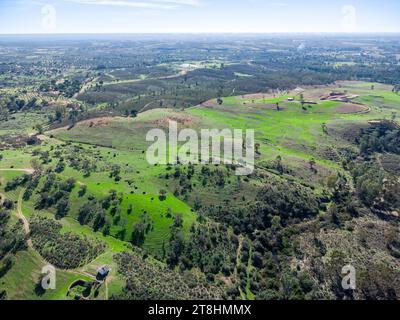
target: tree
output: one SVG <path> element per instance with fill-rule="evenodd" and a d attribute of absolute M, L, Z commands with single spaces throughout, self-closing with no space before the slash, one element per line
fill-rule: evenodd
<path fill-rule="evenodd" d="M 176 214 L 174 218 L 174 223 L 172 227 L 174 229 L 179 229 L 183 227 L 183 219 L 182 214 Z"/>
<path fill-rule="evenodd" d="M 57 164 L 55 168 L 55 172 L 60 173 L 61 173 L 65 170 L 65 166 L 66 166 L 64 161 L 61 159 Z"/>
<path fill-rule="evenodd" d="M 37 159 L 32 159 L 31 162 L 31 166 L 33 169 L 36 175 L 40 176 L 42 172 L 42 170 L 43 170 L 41 165 Z"/>
<path fill-rule="evenodd" d="M 201 201 L 197 196 L 194 201 L 194 210 L 197 211 L 200 209 L 201 209 L 202 205 Z"/>
<path fill-rule="evenodd" d="M 105 214 L 104 210 L 103 210 L 100 208 L 98 208 L 98 211 L 95 217 L 93 224 L 93 230 L 96 232 L 102 228 L 105 224 L 106 223 Z"/>
<path fill-rule="evenodd" d="M 167 192 L 167 191 L 163 189 L 161 189 L 159 193 L 159 200 L 161 201 L 165 201 L 167 197 L 166 198 Z"/>
<path fill-rule="evenodd" d="M 272 229 L 274 232 L 278 231 L 282 228 L 281 221 L 281 217 L 279 216 L 274 216 L 271 221 L 271 225 Z"/>
<path fill-rule="evenodd" d="M 13 201 L 8 199 L 4 199 L 3 204 L 2 204 L 5 209 L 10 210 L 14 209 L 14 203 Z M 1 200 L 2 200 L 0 195 L 0 203 L 1 205 Z"/>
<path fill-rule="evenodd" d="M 93 218 L 93 213 L 92 208 L 93 204 L 91 203 L 86 203 L 79 209 L 78 220 L 81 225 L 85 225 L 89 223 Z"/>
<path fill-rule="evenodd" d="M 282 158 L 279 154 L 276 158 L 275 163 L 276 161 L 276 170 L 281 174 L 285 173 L 284 172 L 284 168 L 282 162 Z"/>
<path fill-rule="evenodd" d="M 56 121 L 61 122 L 66 110 L 65 107 L 58 106 L 56 109 L 55 113 L 55 117 Z"/>
<path fill-rule="evenodd" d="M 167 261 L 170 266 L 174 266 L 178 263 L 179 259 L 179 258 L 184 250 L 185 246 L 185 241 L 182 232 L 178 231 L 178 232 L 172 234 L 172 236 L 170 242 L 170 248 L 168 257 Z"/>
<path fill-rule="evenodd" d="M 312 171 L 316 171 L 315 167 L 316 163 L 316 161 L 313 157 L 310 161 L 309 159 L 309 164 L 310 168 Z"/>
<path fill-rule="evenodd" d="M 102 232 L 103 236 L 108 236 L 110 233 L 110 226 L 108 223 L 104 228 Z"/>
<path fill-rule="evenodd" d="M 132 244 L 136 246 L 142 246 L 145 240 L 146 227 L 144 223 L 143 222 L 139 222 L 135 224 L 134 223 L 132 234 Z"/>
<path fill-rule="evenodd" d="M 82 197 L 86 194 L 87 190 L 87 186 L 85 185 L 80 185 L 80 189 L 78 193 L 79 197 Z"/>
<path fill-rule="evenodd" d="M 128 205 L 127 213 L 128 215 L 132 214 L 133 210 L 133 205 L 131 204 Z"/>
<path fill-rule="evenodd" d="M 326 123 L 324 123 L 321 125 L 322 129 L 322 130 L 324 134 L 328 134 L 328 128 Z"/>
<path fill-rule="evenodd" d="M 69 203 L 67 199 L 61 199 L 58 203 L 56 208 L 56 212 L 55 217 L 57 220 L 61 219 L 66 216 L 67 216 L 69 209 Z"/>
<path fill-rule="evenodd" d="M 68 193 L 72 192 L 75 186 L 75 182 L 76 182 L 74 178 L 70 178 L 66 180 L 59 183 L 59 189 Z"/>
<path fill-rule="evenodd" d="M 79 111 L 74 107 L 69 113 L 69 118 L 71 121 L 74 126 L 76 124 L 79 113 Z"/>
<path fill-rule="evenodd" d="M 121 167 L 119 165 L 116 164 L 112 165 L 109 177 L 112 178 L 114 177 L 116 179 L 118 178 L 121 172 Z"/>
<path fill-rule="evenodd" d="M 0 301 L 3 300 L 7 300 L 7 292 L 5 290 L 1 290 L 0 293 Z"/>
<path fill-rule="evenodd" d="M 41 124 L 37 124 L 36 126 L 35 124 L 35 130 L 37 130 L 38 134 L 43 134 L 44 130 L 42 125 Z"/>
<path fill-rule="evenodd" d="M 300 94 L 300 102 L 303 110 L 306 110 L 305 106 L 304 108 L 305 103 L 304 96 L 303 94 Z"/>

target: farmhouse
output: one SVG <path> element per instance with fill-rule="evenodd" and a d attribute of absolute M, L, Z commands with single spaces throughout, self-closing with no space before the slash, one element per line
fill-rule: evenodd
<path fill-rule="evenodd" d="M 102 279 L 106 278 L 111 270 L 111 268 L 105 265 L 103 266 L 98 269 L 98 273 L 97 277 L 98 279 Z"/>

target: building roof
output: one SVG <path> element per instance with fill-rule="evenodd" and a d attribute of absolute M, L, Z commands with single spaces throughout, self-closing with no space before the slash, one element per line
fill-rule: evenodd
<path fill-rule="evenodd" d="M 98 269 L 98 273 L 101 275 L 105 275 L 109 273 L 111 270 L 111 268 L 105 265 L 106 266 L 103 266 Z"/>

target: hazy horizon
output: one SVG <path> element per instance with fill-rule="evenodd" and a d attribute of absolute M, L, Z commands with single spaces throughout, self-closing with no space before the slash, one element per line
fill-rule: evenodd
<path fill-rule="evenodd" d="M 257 0 L 244 0 L 232 2 L 227 0 L 212 1 L 208 0 L 44 0 L 22 0 L 18 1 L 2 0 L 0 4 L 0 34 L 150 34 L 180 33 L 189 34 L 205 34 L 248 33 L 261 34 L 296 33 L 400 33 L 400 24 L 397 17 L 400 10 L 400 2 L 393 0 L 382 1 L 374 0 L 333 0 L 328 3 L 315 0 L 298 1 L 292 0 L 277 0 L 273 1 Z"/>
<path fill-rule="evenodd" d="M 400 31 L 362 32 L 302 32 L 238 32 L 204 32 L 198 31 L 200 32 L 125 32 L 127 33 L 119 32 L 77 32 L 55 33 L 0 33 L 0 36 L 51 36 L 74 35 L 119 35 L 123 36 L 136 35 L 225 35 L 229 36 L 240 35 L 260 36 L 265 35 L 283 35 L 316 36 L 320 35 L 329 36 L 345 36 L 349 37 L 354 36 L 377 35 L 400 35 Z"/>

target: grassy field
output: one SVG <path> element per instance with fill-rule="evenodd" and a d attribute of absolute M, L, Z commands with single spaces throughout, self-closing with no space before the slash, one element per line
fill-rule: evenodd
<path fill-rule="evenodd" d="M 337 162 L 328 160 L 321 150 L 337 153 L 338 137 L 329 133 L 329 129 L 335 130 L 355 125 L 366 125 L 369 119 L 388 119 L 399 109 L 400 97 L 391 91 L 392 87 L 375 83 L 351 82 L 341 82 L 336 85 L 305 88 L 299 88 L 291 92 L 283 92 L 224 97 L 221 106 L 215 99 L 180 112 L 163 109 L 150 110 L 141 114 L 135 119 L 121 118 L 110 119 L 98 125 L 90 127 L 87 123 L 78 125 L 72 130 L 58 130 L 53 133 L 58 139 L 112 147 L 118 154 L 114 161 L 134 165 L 140 173 L 137 183 L 140 190 L 154 194 L 154 186 L 160 187 L 157 177 L 163 168 L 152 168 L 147 165 L 143 152 L 149 144 L 144 141 L 147 131 L 155 127 L 166 127 L 168 119 L 175 120 L 182 125 L 197 129 L 206 128 L 220 128 L 255 129 L 257 141 L 260 145 L 261 155 L 257 158 L 258 162 L 274 160 L 279 154 L 287 165 L 296 169 L 303 166 L 313 158 L 326 174 L 339 168 Z M 320 100 L 322 96 L 333 91 L 342 91 L 354 98 L 354 103 Z M 342 139 L 339 145 L 343 147 L 351 147 L 347 141 Z M 301 95 L 305 98 L 304 109 L 300 101 Z M 147 190 L 141 190 L 142 181 L 146 181 L 145 185 Z M 328 135 L 323 129 L 324 125 L 328 130 Z M 103 181 L 99 175 L 96 180 Z M 279 112 L 275 105 L 279 103 Z M 287 100 L 294 97 L 294 101 Z"/>
<path fill-rule="evenodd" d="M 165 179 L 166 166 L 151 166 L 146 162 L 145 152 L 149 144 L 145 139 L 147 131 L 154 128 L 167 128 L 169 120 L 177 121 L 181 127 L 190 127 L 198 130 L 205 128 L 255 129 L 257 142 L 261 147 L 255 163 L 262 167 L 264 163 L 281 156 L 284 165 L 292 170 L 292 179 L 312 185 L 317 191 L 323 188 L 326 178 L 341 169 L 337 159 L 327 158 L 327 153 L 339 154 L 342 148 L 353 148 L 350 143 L 335 133 L 339 130 L 359 125 L 367 125 L 370 119 L 389 119 L 400 110 L 400 96 L 391 91 L 391 87 L 377 83 L 341 82 L 335 86 L 307 88 L 273 94 L 258 94 L 243 96 L 225 97 L 220 105 L 215 99 L 180 112 L 167 109 L 156 109 L 142 113 L 136 118 L 103 118 L 79 123 L 70 130 L 63 128 L 48 132 L 42 139 L 41 150 L 53 151 L 59 147 L 66 155 L 72 147 L 80 147 L 80 155 L 96 155 L 97 169 L 89 176 L 68 166 L 58 177 L 62 179 L 75 178 L 76 184 L 70 196 L 70 214 L 61 220 L 63 233 L 74 232 L 107 242 L 108 250 L 89 264 L 79 270 L 80 274 L 60 270 L 57 274 L 58 288 L 53 292 L 46 292 L 40 299 L 63 299 L 70 284 L 76 280 L 81 279 L 83 274 L 95 275 L 98 267 L 104 264 L 112 266 L 113 270 L 107 296 L 119 291 L 122 281 L 116 274 L 113 254 L 131 249 L 132 227 L 146 215 L 152 219 L 152 227 L 146 238 L 143 248 L 155 256 L 161 256 L 164 247 L 170 239 L 174 214 L 181 214 L 183 218 L 183 231 L 187 236 L 191 227 L 196 222 L 197 214 L 193 209 L 194 195 L 184 198 L 173 195 L 177 182 Z M 37 299 L 34 288 L 44 263 L 36 252 L 31 249 L 19 253 L 13 267 L 1 281 L 12 299 Z M 98 199 L 106 197 L 111 189 L 123 195 L 119 208 L 122 223 L 113 224 L 109 236 L 94 232 L 90 227 L 80 225 L 77 220 L 79 209 L 92 196 Z M 236 179 L 228 179 L 224 190 L 201 186 L 201 179 L 195 175 L 194 194 L 206 204 L 220 204 L 224 201 L 240 201 L 251 199 L 260 181 L 256 178 L 244 182 L 246 187 L 241 192 Z M 30 168 L 34 147 L 26 147 L 19 150 L 1 150 L 0 173 L 1 192 L 11 199 L 17 202 L 20 189 L 6 194 L 3 189 L 6 182 L 24 172 L 16 170 Z M 319 98 L 333 91 L 342 91 L 353 97 L 353 102 L 323 101 Z M 26 218 L 36 212 L 35 205 L 39 195 L 34 195 L 30 200 L 23 203 L 22 208 Z M 41 120 L 35 116 L 28 118 L 15 118 L 16 131 L 24 127 L 27 120 L 31 123 Z M 121 165 L 120 181 L 110 178 L 110 169 L 113 164 Z M 40 212 L 44 216 L 53 217 L 55 208 Z M 83 197 L 78 194 L 81 185 L 87 185 L 87 192 Z M 310 160 L 315 160 L 317 173 L 308 168 Z M 158 197 L 162 188 L 167 191 L 166 199 L 162 201 Z M 122 229 L 126 230 L 123 241 L 115 239 Z M 247 288 L 246 296 L 252 298 L 251 290 Z M 300 93 L 306 102 L 301 106 Z M 9 132 L 9 126 L 0 129 Z M 48 166 L 56 165 L 53 160 Z M 173 216 L 166 216 L 170 210 Z M 132 213 L 127 212 L 132 205 Z M 17 220 L 14 215 L 12 222 Z"/>
<path fill-rule="evenodd" d="M 87 281 L 91 281 L 90 277 L 80 274 L 59 270 L 56 273 L 56 290 L 47 290 L 43 293 L 35 293 L 35 288 L 39 282 L 41 275 L 42 268 L 46 265 L 38 254 L 30 248 L 26 251 L 22 251 L 17 254 L 15 262 L 12 268 L 0 281 L 1 287 L 7 290 L 8 298 L 12 300 L 63 300 L 67 299 L 66 295 L 69 287 L 74 281 L 81 279 Z"/>
<path fill-rule="evenodd" d="M 369 119 L 388 118 L 398 105 L 400 97 L 388 91 L 388 87 L 376 85 L 377 93 L 384 100 L 384 105 L 392 105 L 393 110 L 382 110 L 376 107 L 369 97 L 372 83 L 356 83 L 346 82 L 334 87 L 310 88 L 302 91 L 305 101 L 304 105 L 306 110 L 303 109 L 299 100 L 299 90 L 279 96 L 268 94 L 261 94 L 250 96 L 242 96 L 222 98 L 224 104 L 220 105 L 214 100 L 188 110 L 190 114 L 206 119 L 207 124 L 214 127 L 221 127 L 221 122 L 225 126 L 232 128 L 250 129 L 255 128 L 256 132 L 256 138 L 261 145 L 261 160 L 270 159 L 280 155 L 285 158 L 297 158 L 308 160 L 313 157 L 323 166 L 337 167 L 332 163 L 324 160 L 318 153 L 318 149 L 337 144 L 337 138 L 323 132 L 322 128 L 324 124 L 328 127 L 336 127 L 339 122 L 342 127 L 356 123 L 362 123 L 366 124 Z M 361 95 L 357 100 L 366 101 L 365 106 L 359 106 L 359 110 L 366 110 L 370 112 L 358 112 L 352 103 L 346 103 L 335 101 L 321 101 L 319 97 L 334 90 L 347 90 L 349 95 Z M 279 103 L 280 112 L 276 108 L 276 103 Z M 293 102 L 287 100 L 291 97 L 295 98 Z M 311 105 L 307 101 L 317 103 Z"/>

